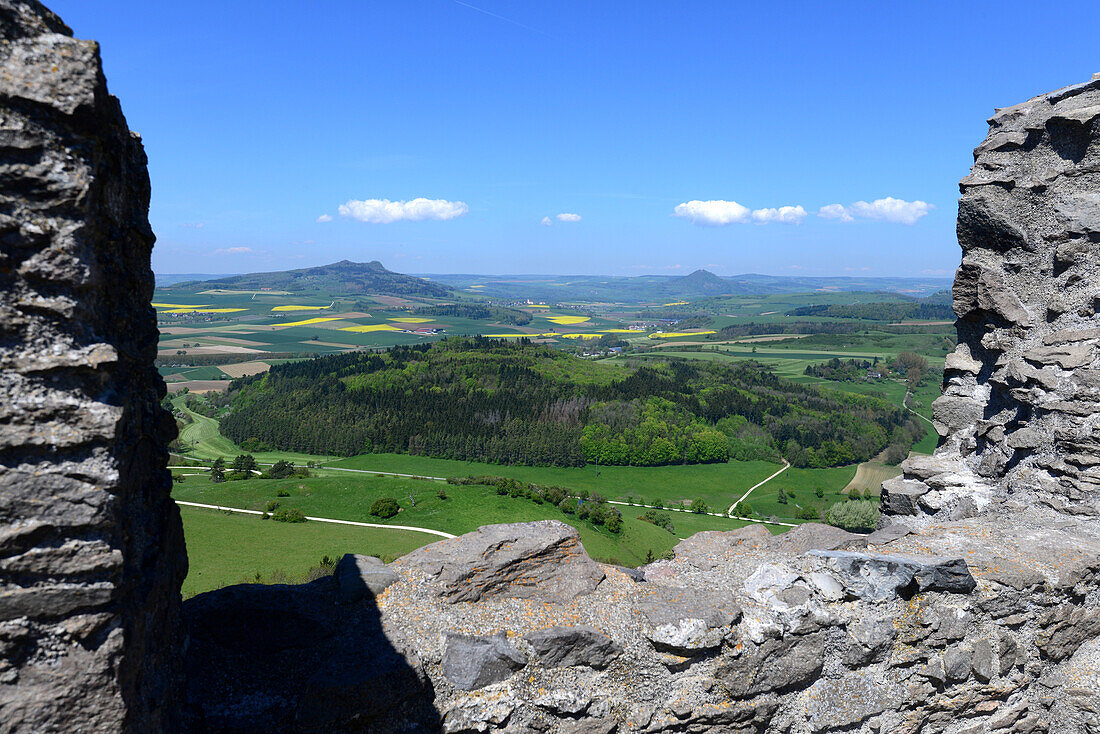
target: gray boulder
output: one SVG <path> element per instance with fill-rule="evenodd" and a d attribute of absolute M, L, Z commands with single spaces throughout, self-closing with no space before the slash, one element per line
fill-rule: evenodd
<path fill-rule="evenodd" d="M 977 585 L 964 559 L 918 558 L 888 555 L 879 555 L 847 551 L 811 551 L 809 555 L 823 558 L 827 566 L 838 574 L 846 591 L 855 597 L 870 600 L 883 601 L 898 596 L 908 597 L 917 592 L 938 591 L 953 593 L 970 593 Z"/>
<path fill-rule="evenodd" d="M 1100 635 L 1100 610 L 1088 609 L 1071 604 L 1064 604 L 1050 611 L 1043 619 L 1036 643 L 1043 656 L 1054 661 L 1058 661 L 1069 657 L 1086 641 Z"/>
<path fill-rule="evenodd" d="M 748 644 L 740 656 L 720 666 L 714 676 L 735 700 L 759 694 L 809 685 L 819 676 L 822 671 L 826 638 L 826 632 L 818 632 L 808 635 L 792 635 L 777 639 L 768 639 L 758 645 Z"/>
<path fill-rule="evenodd" d="M 650 586 L 635 605 L 643 620 L 643 632 L 657 650 L 684 655 L 692 655 L 719 647 L 733 632 L 732 626 L 741 618 L 741 610 L 730 593 L 724 592 L 674 587 Z"/>
<path fill-rule="evenodd" d="M 539 660 L 548 667 L 566 667 L 583 665 L 598 669 L 605 668 L 622 653 L 622 648 L 609 637 L 595 629 L 587 626 L 561 627 L 556 626 L 526 634 L 524 639 L 532 645 Z"/>
<path fill-rule="evenodd" d="M 881 501 L 881 507 L 884 514 L 889 515 L 918 515 L 920 511 L 918 500 L 930 491 L 929 486 L 922 481 L 904 478 L 900 476 L 886 481 L 882 484 Z"/>
<path fill-rule="evenodd" d="M 438 542 L 412 552 L 395 563 L 419 568 L 434 578 L 442 594 L 452 602 L 475 601 L 488 597 L 538 598 L 564 602 L 592 592 L 605 577 L 603 569 L 589 557 L 581 545 L 578 532 L 570 526 L 558 521 L 546 520 L 537 522 L 490 525 L 459 537 Z"/>
<path fill-rule="evenodd" d="M 361 600 L 369 595 L 373 597 L 379 595 L 390 585 L 399 580 L 399 576 L 391 570 L 377 557 L 353 554 L 345 554 L 337 564 L 333 573 L 337 586 L 339 600 L 343 603 L 353 603 Z"/>
<path fill-rule="evenodd" d="M 443 675 L 454 687 L 465 690 L 475 690 L 506 679 L 525 666 L 527 662 L 523 655 L 508 643 L 506 635 L 502 632 L 489 636 L 468 636 L 448 632 L 442 662 Z"/>

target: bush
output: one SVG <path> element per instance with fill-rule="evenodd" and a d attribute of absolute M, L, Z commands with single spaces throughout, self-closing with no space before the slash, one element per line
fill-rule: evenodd
<path fill-rule="evenodd" d="M 622 517 L 617 513 L 613 513 L 606 519 L 605 526 L 608 531 L 616 534 L 622 532 Z"/>
<path fill-rule="evenodd" d="M 710 511 L 708 504 L 703 499 L 697 499 L 692 502 L 689 508 L 692 513 L 704 514 Z"/>
<path fill-rule="evenodd" d="M 577 510 L 577 505 L 576 501 L 570 498 L 564 498 L 558 505 L 559 509 L 566 514 L 574 514 Z"/>
<path fill-rule="evenodd" d="M 817 510 L 810 506 L 803 506 L 798 511 L 797 518 L 805 520 L 815 520 L 819 519 L 819 514 Z"/>
<path fill-rule="evenodd" d="M 815 496 L 818 498 L 823 498 L 824 496 L 824 489 L 820 487 L 816 487 L 814 491 Z"/>
<path fill-rule="evenodd" d="M 400 507 L 396 499 L 387 497 L 376 500 L 371 506 L 369 512 L 372 515 L 385 519 L 393 517 L 400 511 Z"/>
<path fill-rule="evenodd" d="M 825 521 L 829 524 L 850 531 L 869 531 L 874 529 L 880 517 L 879 509 L 873 502 L 865 500 L 838 503 L 829 508 L 825 516 Z"/>
<path fill-rule="evenodd" d="M 437 491 L 437 497 L 441 500 L 447 500 L 447 493 L 445 487 L 440 487 Z"/>
<path fill-rule="evenodd" d="M 280 488 L 282 489 L 277 490 L 276 495 L 278 497 L 289 497 L 290 493 L 288 490 Z"/>
<path fill-rule="evenodd" d="M 784 490 L 780 489 L 776 498 L 778 503 L 786 505 L 789 500 L 787 495 Z"/>
<path fill-rule="evenodd" d="M 306 522 L 308 520 L 301 511 L 295 508 L 285 508 L 278 510 L 271 515 L 271 519 L 279 522 L 296 523 Z"/>
<path fill-rule="evenodd" d="M 294 465 L 284 460 L 280 460 L 273 465 L 266 473 L 266 478 L 277 479 L 283 479 L 294 475 Z"/>
<path fill-rule="evenodd" d="M 278 501 L 273 500 L 266 503 L 265 510 L 266 512 L 271 513 L 278 509 L 280 505 Z"/>
<path fill-rule="evenodd" d="M 671 533 L 675 534 L 675 530 L 670 515 L 666 513 L 661 513 L 654 510 L 647 510 L 639 519 L 665 529 Z"/>

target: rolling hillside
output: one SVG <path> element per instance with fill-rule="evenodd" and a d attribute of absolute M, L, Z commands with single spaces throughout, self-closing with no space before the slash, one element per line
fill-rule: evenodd
<path fill-rule="evenodd" d="M 348 295 L 385 294 L 383 295 L 446 298 L 453 295 L 451 288 L 419 278 L 390 271 L 378 261 L 358 263 L 345 260 L 328 265 L 294 270 L 245 274 L 204 281 L 179 282 L 164 289 L 169 292 L 193 292 L 199 285 L 211 289 L 257 290 L 266 289 L 294 292 L 312 291 Z"/>

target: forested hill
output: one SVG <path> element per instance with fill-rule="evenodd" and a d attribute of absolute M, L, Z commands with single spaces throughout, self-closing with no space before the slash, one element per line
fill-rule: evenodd
<path fill-rule="evenodd" d="M 448 287 L 419 278 L 390 271 L 379 262 L 357 263 L 345 260 L 327 265 L 287 271 L 256 273 L 226 277 L 202 282 L 205 287 L 250 290 L 269 289 L 295 292 L 304 291 L 315 291 L 343 295 L 382 295 L 444 298 L 454 296 L 453 291 Z M 194 290 L 198 282 L 192 281 L 169 285 L 165 290 L 174 291 Z"/>
<path fill-rule="evenodd" d="M 785 457 L 797 466 L 830 466 L 866 460 L 893 442 L 910 443 L 923 432 L 904 412 L 877 399 L 825 391 L 780 379 L 759 363 L 668 362 L 638 367 L 599 364 L 525 341 L 507 342 L 476 337 L 394 348 L 386 352 L 331 355 L 272 367 L 270 372 L 233 381 L 230 413 L 222 419 L 222 432 L 238 443 L 266 443 L 283 450 L 346 455 L 372 452 L 405 452 L 439 457 L 513 464 L 577 465 L 596 460 L 604 464 L 655 465 Z"/>
<path fill-rule="evenodd" d="M 787 312 L 791 316 L 817 316 L 852 319 L 887 321 L 920 320 L 954 320 L 955 316 L 951 303 L 919 302 L 894 302 L 815 305 L 797 308 Z"/>

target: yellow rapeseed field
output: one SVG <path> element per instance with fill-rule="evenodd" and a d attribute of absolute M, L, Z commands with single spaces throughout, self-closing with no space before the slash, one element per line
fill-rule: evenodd
<path fill-rule="evenodd" d="M 686 301 L 679 301 L 675 302 L 672 302 L 663 304 L 663 306 L 669 306 L 686 305 L 689 303 Z"/>
<path fill-rule="evenodd" d="M 181 308 L 162 309 L 162 313 L 184 314 L 185 313 L 228 313 L 244 311 L 248 309 L 242 308 L 216 308 L 194 307 L 179 307 Z"/>
<path fill-rule="evenodd" d="M 315 310 L 323 310 L 331 307 L 332 306 L 293 305 L 283 305 L 274 307 L 270 310 L 274 312 L 294 311 Z"/>
<path fill-rule="evenodd" d="M 710 331 L 686 332 L 661 332 L 649 334 L 649 338 L 664 338 L 687 337 L 697 336 L 717 333 L 711 329 Z"/>
<path fill-rule="evenodd" d="M 560 315 L 561 316 L 552 316 L 544 317 L 552 322 L 559 325 L 574 325 L 590 321 L 589 317 Z"/>
<path fill-rule="evenodd" d="M 317 318 L 313 318 L 300 321 L 277 324 L 273 324 L 273 326 L 287 327 L 298 326 L 302 326 L 316 324 L 326 322 L 341 320 L 340 317 L 319 317 Z"/>

